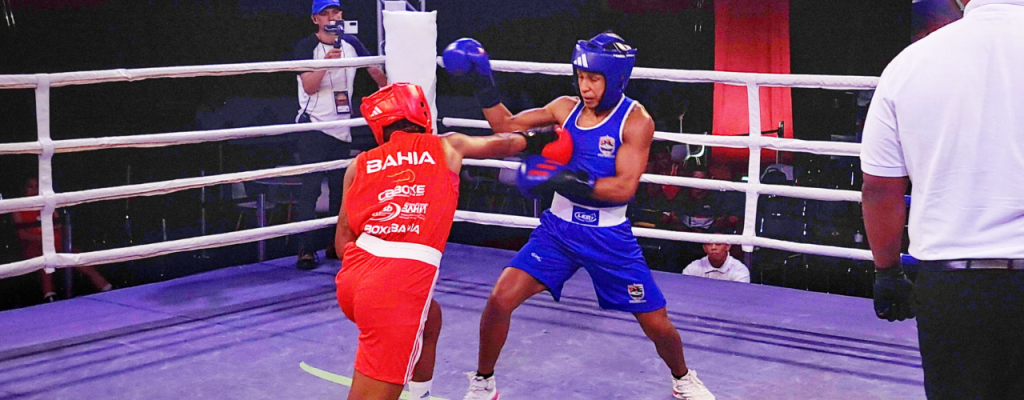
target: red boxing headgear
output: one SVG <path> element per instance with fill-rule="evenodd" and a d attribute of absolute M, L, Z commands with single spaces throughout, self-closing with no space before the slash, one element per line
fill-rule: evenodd
<path fill-rule="evenodd" d="M 410 83 L 395 83 L 382 88 L 368 97 L 364 97 L 360 108 L 362 114 L 373 133 L 378 144 L 384 144 L 383 129 L 387 126 L 404 119 L 416 125 L 423 127 L 428 135 L 432 133 L 431 111 L 421 87 Z"/>

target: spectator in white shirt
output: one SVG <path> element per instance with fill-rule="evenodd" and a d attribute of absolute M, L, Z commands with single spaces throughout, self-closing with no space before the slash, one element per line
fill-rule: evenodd
<path fill-rule="evenodd" d="M 731 245 L 722 243 L 705 243 L 703 248 L 707 256 L 692 262 L 682 271 L 684 275 L 697 276 L 720 280 L 749 283 L 750 277 L 748 268 L 738 260 L 729 255 Z"/>

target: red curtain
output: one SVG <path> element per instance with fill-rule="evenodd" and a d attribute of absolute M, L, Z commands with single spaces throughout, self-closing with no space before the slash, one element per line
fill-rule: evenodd
<path fill-rule="evenodd" d="M 772 73 L 789 74 L 790 67 L 789 0 L 715 0 L 715 71 Z M 747 87 L 714 84 L 713 135 L 737 135 L 747 133 L 749 128 Z M 781 120 L 785 125 L 784 137 L 792 138 L 792 109 L 791 90 L 787 88 L 771 88 L 761 87 L 760 93 L 761 131 L 776 130 Z M 749 150 L 717 147 L 712 150 L 713 162 L 730 164 L 745 174 Z M 775 163 L 775 151 L 762 150 L 762 165 Z"/>

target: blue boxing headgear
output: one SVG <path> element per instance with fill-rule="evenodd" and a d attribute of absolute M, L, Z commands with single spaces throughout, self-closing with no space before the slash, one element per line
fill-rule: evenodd
<path fill-rule="evenodd" d="M 630 46 L 619 36 L 609 31 L 599 34 L 588 41 L 578 40 L 573 53 L 572 62 L 575 71 L 579 70 L 600 73 L 605 77 L 606 83 L 605 91 L 596 108 L 600 111 L 610 109 L 616 106 L 624 94 L 625 89 L 635 63 L 636 50 Z"/>

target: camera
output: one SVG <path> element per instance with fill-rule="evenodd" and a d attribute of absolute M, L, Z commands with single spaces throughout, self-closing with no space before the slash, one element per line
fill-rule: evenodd
<path fill-rule="evenodd" d="M 358 21 L 354 20 L 347 21 L 344 20 L 340 21 L 332 21 L 324 28 L 326 32 L 338 36 L 333 47 L 340 48 L 342 35 L 346 34 L 351 35 L 358 35 Z"/>
<path fill-rule="evenodd" d="M 334 43 L 334 48 L 341 48 L 342 37 L 345 32 L 345 21 L 341 20 L 334 20 L 324 27 L 324 29 L 327 33 L 332 34 L 337 36 Z"/>

